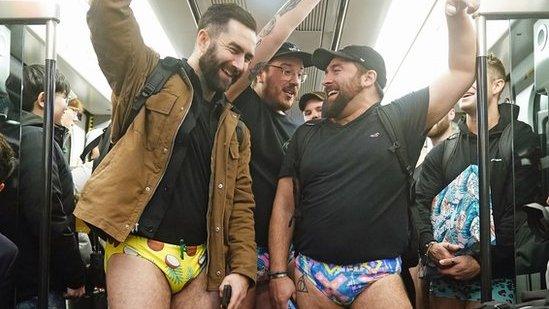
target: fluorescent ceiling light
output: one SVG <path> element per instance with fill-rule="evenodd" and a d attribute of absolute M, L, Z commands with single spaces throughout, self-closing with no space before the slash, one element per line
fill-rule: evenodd
<path fill-rule="evenodd" d="M 448 69 L 448 34 L 444 9 L 445 0 L 393 0 L 376 44 L 376 49 L 382 54 L 386 63 L 388 84 L 383 102 L 388 102 L 408 93 L 429 85 L 436 78 Z M 501 36 L 507 33 L 509 21 L 488 21 L 487 26 L 487 43 L 490 48 Z M 435 6 L 424 27 L 414 44 L 413 40 L 434 3 Z M 408 55 L 405 54 L 413 43 Z"/>
<path fill-rule="evenodd" d="M 111 94 L 111 89 L 99 67 L 96 55 L 90 40 L 90 32 L 86 20 L 86 14 L 89 8 L 88 0 L 57 0 L 61 9 L 61 21 L 57 30 L 57 50 L 59 55 L 66 61 L 105 97 L 110 100 Z M 169 56 L 177 56 L 176 52 L 151 8 L 147 0 L 132 1 L 131 7 L 140 26 L 140 30 L 145 44 L 149 46 L 160 54 L 161 57 Z M 45 28 L 42 26 L 30 26 L 31 31 L 38 35 L 41 39 L 45 40 Z"/>

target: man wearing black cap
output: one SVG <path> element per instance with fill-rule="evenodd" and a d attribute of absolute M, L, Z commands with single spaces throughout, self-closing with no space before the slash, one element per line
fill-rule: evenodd
<path fill-rule="evenodd" d="M 252 150 L 250 166 L 250 172 L 253 180 L 252 189 L 256 204 L 254 213 L 258 260 L 257 286 L 254 300 L 254 293 L 248 293 L 244 306 L 252 308 L 254 304 L 258 308 L 269 308 L 270 302 L 267 286 L 268 281 L 269 261 L 267 246 L 268 228 L 276 187 L 278 175 L 283 158 L 283 147 L 300 124 L 288 116 L 285 112 L 293 106 L 301 85 L 307 79 L 303 68 L 311 66 L 311 54 L 301 51 L 294 43 L 285 42 L 278 50 L 271 59 L 257 74 L 251 85 L 235 100 L 234 104 L 241 114 L 241 118 L 249 129 L 251 134 Z"/>
<path fill-rule="evenodd" d="M 399 275 L 402 268 L 401 258 L 408 244 L 408 180 L 394 154 L 395 147 L 380 120 L 380 104 L 387 79 L 383 58 L 372 48 L 365 46 L 347 46 L 337 52 L 323 49 L 316 50 L 313 55 L 313 64 L 326 72 L 323 82 L 327 96 L 324 109 L 326 120 L 301 126 L 292 137 L 280 173 L 269 233 L 269 252 L 271 256 L 271 272 L 277 276 L 270 283 L 271 293 L 279 309 L 296 291 L 299 308 L 336 308 L 340 306 L 355 308 L 412 308 Z M 465 0 L 445 0 L 450 43 L 449 70 L 427 88 L 411 93 L 382 108 L 402 134 L 400 141 L 412 165 L 417 161 L 427 130 L 446 114 L 473 82 L 475 75 L 475 34 L 468 13 L 476 11 L 477 5 Z M 292 235 L 296 253 L 295 284 L 288 278 L 286 260 Z"/>
<path fill-rule="evenodd" d="M 303 114 L 304 119 L 306 122 L 315 119 L 320 119 L 322 116 L 322 110 L 323 102 L 325 99 L 325 92 L 316 91 L 314 92 L 306 93 L 300 98 L 299 103 L 299 107 Z"/>

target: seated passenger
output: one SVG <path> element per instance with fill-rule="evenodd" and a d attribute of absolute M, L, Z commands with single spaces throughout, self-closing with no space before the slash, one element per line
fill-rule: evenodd
<path fill-rule="evenodd" d="M 420 246 L 433 265 L 427 274 L 430 281 L 430 294 L 434 308 L 470 308 L 480 301 L 480 281 L 479 216 L 477 149 L 477 89 L 475 83 L 465 94 L 459 103 L 467 118 L 459 122 L 459 131 L 435 147 L 427 156 L 423 163 L 416 190 L 416 202 L 413 212 L 420 239 Z M 533 153 L 526 150 L 538 148 L 536 136 L 528 125 L 517 120 L 518 106 L 504 103 L 498 105 L 501 93 L 504 88 L 506 75 L 502 62 L 492 55 L 488 59 L 488 102 L 489 156 L 491 164 L 490 186 L 492 241 L 492 297 L 495 301 L 512 303 L 514 296 L 514 223 L 515 206 L 519 207 L 537 196 L 539 173 L 535 164 L 521 165 L 521 159 L 534 159 L 525 157 L 515 159 L 515 176 L 512 175 L 512 153 Z M 517 191 L 513 196 L 513 177 Z M 512 138 L 514 143 L 514 149 L 510 148 Z M 463 218 L 454 221 L 453 217 Z"/>
<path fill-rule="evenodd" d="M 315 119 L 320 119 L 322 116 L 322 110 L 323 102 L 325 99 L 325 93 L 320 91 L 313 92 L 307 93 L 300 98 L 299 103 L 299 107 L 303 114 L 304 119 L 306 122 Z"/>
<path fill-rule="evenodd" d="M 16 264 L 15 272 L 18 306 L 22 308 L 32 308 L 36 306 L 40 274 L 39 269 L 39 232 L 42 212 L 44 205 L 42 165 L 43 145 L 43 131 L 42 127 L 46 95 L 43 91 L 45 69 L 43 65 L 30 65 L 23 68 L 23 85 L 21 125 L 21 135 L 19 177 L 19 217 L 11 220 L 18 220 L 17 242 L 20 252 Z M 54 308 L 65 308 L 64 297 L 81 297 L 84 293 L 84 266 L 79 253 L 73 226 L 74 222 L 71 218 L 74 207 L 73 185 L 71 175 L 60 144 L 56 140 L 53 144 L 51 226 L 49 305 Z M 62 115 L 67 107 L 66 97 L 70 89 L 69 83 L 61 73 L 56 72 L 56 91 L 54 105 L 54 121 L 57 129 Z"/>

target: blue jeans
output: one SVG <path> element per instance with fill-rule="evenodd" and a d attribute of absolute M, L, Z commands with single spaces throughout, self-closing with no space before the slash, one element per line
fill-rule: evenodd
<path fill-rule="evenodd" d="M 48 308 L 51 309 L 64 309 L 66 308 L 65 304 L 65 300 L 60 293 L 56 292 L 50 292 L 48 296 Z M 20 302 L 16 305 L 16 309 L 34 309 L 38 307 L 38 297 L 36 296 L 31 299 Z"/>

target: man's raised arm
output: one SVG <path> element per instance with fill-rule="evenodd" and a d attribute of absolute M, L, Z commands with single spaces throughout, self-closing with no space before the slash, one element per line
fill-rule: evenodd
<path fill-rule="evenodd" d="M 449 38 L 449 70 L 433 82 L 429 88 L 430 94 L 428 113 L 426 123 L 426 129 L 430 128 L 449 112 L 449 111 L 468 89 L 472 84 L 475 78 L 476 48 L 476 34 L 472 24 L 470 14 L 474 13 L 478 8 L 478 4 L 477 0 L 446 0 L 446 10 Z"/>
<path fill-rule="evenodd" d="M 288 0 L 279 10 L 275 15 L 263 28 L 258 36 L 257 48 L 255 55 L 250 64 L 250 70 L 243 73 L 241 77 L 227 90 L 226 95 L 229 101 L 236 99 L 255 77 L 255 76 L 287 39 L 295 28 L 300 24 L 319 2 L 321 0 Z"/>

